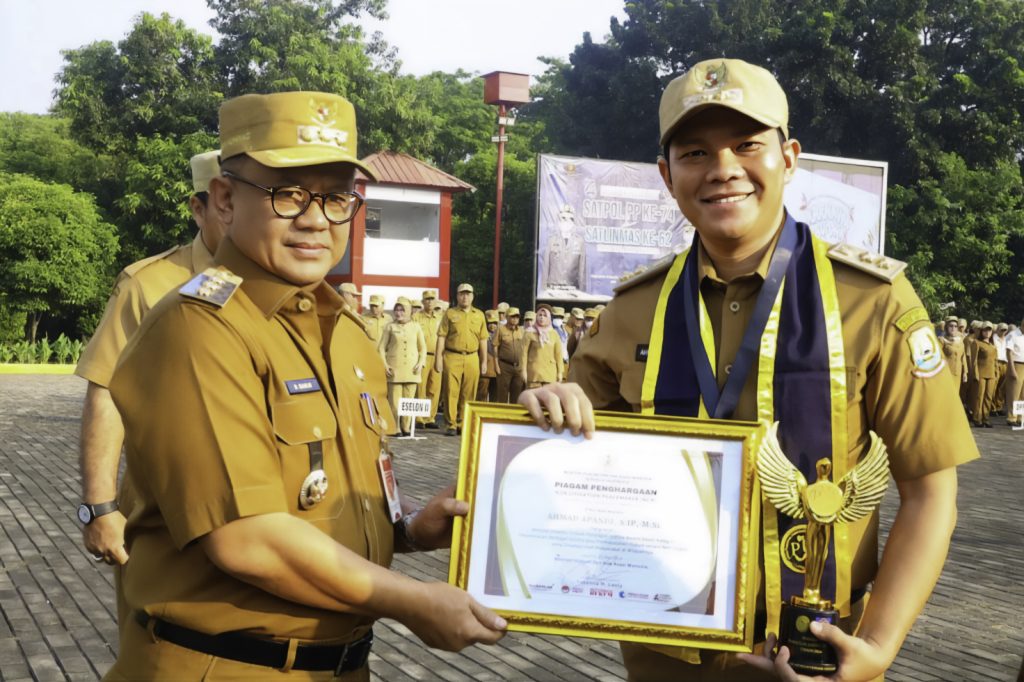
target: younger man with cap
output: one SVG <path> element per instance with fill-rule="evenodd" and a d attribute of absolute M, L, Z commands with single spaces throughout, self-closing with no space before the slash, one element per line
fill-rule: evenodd
<path fill-rule="evenodd" d="M 359 313 L 361 306 L 361 294 L 354 283 L 350 282 L 344 282 L 339 286 L 338 290 L 345 302 L 354 313 Z"/>
<path fill-rule="evenodd" d="M 218 215 L 208 207 L 208 187 L 210 179 L 219 174 L 219 150 L 194 155 L 190 162 L 194 192 L 189 199 L 189 206 L 200 233 L 189 243 L 134 263 L 121 270 L 102 318 L 76 367 L 75 373 L 88 381 L 83 410 L 80 443 L 80 468 L 82 480 L 82 501 L 77 516 L 83 524 L 83 539 L 87 550 L 99 561 L 122 564 L 129 560 L 124 544 L 126 500 L 121 500 L 121 510 L 116 502 L 118 469 L 124 436 L 122 421 L 115 408 L 108 389 L 117 361 L 128 340 L 141 324 L 144 316 L 167 293 L 210 265 L 224 231 Z"/>
<path fill-rule="evenodd" d="M 489 310 L 484 311 L 488 334 L 487 345 L 487 361 L 482 370 L 476 395 L 476 401 L 494 402 L 496 393 L 497 382 L 500 372 L 497 360 L 496 345 L 500 323 L 498 310 Z"/>
<path fill-rule="evenodd" d="M 215 264 L 163 299 L 145 320 L 122 355 L 109 389 L 126 426 L 127 475 L 136 498 L 125 532 L 131 556 L 122 573 L 123 593 L 134 615 L 121 624 L 119 657 L 105 679 L 367 680 L 372 621 L 385 615 L 401 621 L 429 645 L 456 650 L 474 642 L 496 642 L 505 624 L 462 591 L 442 583 L 422 583 L 388 570 L 393 551 L 440 547 L 449 541 L 451 516 L 467 510 L 445 492 L 433 498 L 417 516 L 395 493 L 385 437 L 394 422 L 385 397 L 385 368 L 361 321 L 323 279 L 348 247 L 349 225 L 363 201 L 353 190 L 356 167 L 372 178 L 374 172 L 357 161 L 355 112 L 348 100 L 326 93 L 293 92 L 236 97 L 221 106 L 222 176 L 210 180 L 210 202 L 227 227 Z"/>
<path fill-rule="evenodd" d="M 369 297 L 369 312 L 364 315 L 364 321 L 371 339 L 378 343 L 383 333 L 384 327 L 392 321 L 392 317 L 384 311 L 384 299 L 382 295 L 374 294 Z"/>
<path fill-rule="evenodd" d="M 520 371 L 520 364 L 523 347 L 525 330 L 520 326 L 520 310 L 516 307 L 510 307 L 507 316 L 507 325 L 498 328 L 497 355 L 500 371 L 498 372 L 496 402 L 503 403 L 515 403 L 525 386 Z"/>
<path fill-rule="evenodd" d="M 940 574 L 956 519 L 956 466 L 979 456 L 927 315 L 898 262 L 842 245 L 829 248 L 785 212 L 782 190 L 796 169 L 801 145 L 788 135 L 786 96 L 769 71 L 734 59 L 702 61 L 667 86 L 660 106 L 662 157 L 658 162 L 665 184 L 698 233 L 691 250 L 624 283 L 574 357 L 570 380 L 578 382 L 587 398 L 581 398 L 572 385 L 527 392 L 520 398 L 540 423 L 587 430 L 591 408 L 641 411 L 645 413 L 778 422 L 785 453 L 809 480 L 816 480 L 815 460 L 830 454 L 833 480 L 839 480 L 868 450 L 872 430 L 885 441 L 901 504 L 879 565 L 877 561 L 877 512 L 834 533 L 821 592 L 842 614 L 841 627 L 812 622 L 811 632 L 838 650 L 840 680 L 873 680 L 889 667 Z M 622 643 L 629 680 L 796 679 L 786 646 L 773 653 L 782 601 L 803 592 L 803 575 L 789 567 L 798 565 L 777 538 L 804 530 L 766 502 L 763 509 L 762 568 L 766 578 L 756 609 L 758 656 Z M 707 310 L 707 330 L 696 311 Z M 874 582 L 869 602 L 864 589 Z"/>
<path fill-rule="evenodd" d="M 460 431 L 463 406 L 466 402 L 475 399 L 481 368 L 487 365 L 487 345 L 488 333 L 483 312 L 472 306 L 474 291 L 471 284 L 463 283 L 457 287 L 457 306 L 446 310 L 440 323 L 435 351 L 435 367 L 439 372 L 443 370 L 446 389 L 445 403 L 446 435 L 456 436 Z"/>
<path fill-rule="evenodd" d="M 436 419 L 441 392 L 442 380 L 441 372 L 437 370 L 435 361 L 437 342 L 437 333 L 440 322 L 442 311 L 436 307 L 437 294 L 436 290 L 424 290 L 422 294 L 423 309 L 414 315 L 413 319 L 419 324 L 423 332 L 427 350 L 427 360 L 417 392 L 417 399 L 429 399 L 431 403 L 431 414 L 429 419 L 419 419 L 419 425 L 428 429 L 438 429 Z"/>

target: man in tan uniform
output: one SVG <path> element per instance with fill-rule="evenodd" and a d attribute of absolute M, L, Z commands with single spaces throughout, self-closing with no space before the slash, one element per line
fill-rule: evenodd
<path fill-rule="evenodd" d="M 407 297 L 399 297 L 393 310 L 394 321 L 386 326 L 379 344 L 379 351 L 385 364 L 388 381 L 388 395 L 393 414 L 398 415 L 399 399 L 404 398 L 414 398 L 421 379 L 421 372 L 427 361 L 426 346 L 422 329 L 419 324 L 412 322 L 409 313 L 412 304 Z M 404 416 L 400 418 L 401 435 L 406 436 L 410 434 L 412 417 Z"/>
<path fill-rule="evenodd" d="M 515 403 L 525 386 L 520 371 L 520 365 L 525 331 L 520 326 L 520 310 L 516 307 L 510 307 L 507 316 L 507 324 L 498 328 L 497 357 L 500 371 L 497 381 L 497 392 L 495 400 L 500 403 Z"/>
<path fill-rule="evenodd" d="M 698 233 L 692 248 L 625 282 L 575 354 L 569 380 L 579 382 L 584 398 L 571 384 L 528 391 L 520 398 L 540 424 L 587 431 L 592 408 L 694 415 L 702 403 L 718 418 L 775 420 L 795 438 L 827 438 L 834 466 L 851 467 L 868 451 L 870 430 L 876 432 L 886 444 L 900 496 L 899 509 L 879 564 L 877 542 L 878 512 L 846 528 L 847 538 L 832 556 L 849 576 L 848 590 L 833 588 L 842 627 L 812 622 L 811 632 L 837 649 L 840 664 L 835 680 L 872 680 L 887 670 L 939 576 L 956 519 L 956 466 L 979 456 L 927 315 L 897 261 L 841 245 L 831 248 L 812 238 L 806 225 L 793 222 L 783 207 L 783 187 L 796 169 L 801 146 L 788 136 L 786 96 L 768 71 L 737 60 L 717 59 L 699 63 L 665 88 L 660 110 L 663 157 L 658 163 L 665 184 Z M 785 596 L 771 600 L 764 585 L 756 605 L 757 656 L 622 643 L 629 680 L 796 679 L 786 646 L 774 654 L 775 626 L 770 616 Z M 739 350 L 755 313 L 774 308 L 772 292 L 781 281 L 767 276 L 779 262 L 785 264 L 778 328 L 757 328 L 753 352 Z M 760 569 L 780 570 L 782 546 L 764 553 Z M 699 335 L 696 304 L 706 305 L 709 339 Z M 770 390 L 757 390 L 761 370 L 774 372 Z M 826 345 L 825 328 L 842 339 L 841 349 Z M 763 524 L 776 521 L 775 508 L 765 504 Z M 816 338 L 805 346 L 795 341 L 813 328 Z M 873 581 L 870 602 L 864 589 Z"/>
<path fill-rule="evenodd" d="M 364 321 L 371 338 L 375 343 L 380 341 L 385 326 L 393 321 L 392 317 L 384 311 L 384 297 L 378 294 L 372 294 L 369 299 L 369 312 L 364 315 Z"/>
<path fill-rule="evenodd" d="M 98 560 L 122 565 L 129 558 L 124 546 L 125 516 L 116 503 L 118 469 L 124 436 L 122 423 L 111 399 L 108 387 L 117 361 L 128 340 L 141 324 L 143 317 L 164 295 L 210 265 L 224 230 L 217 214 L 208 207 L 208 185 L 211 178 L 219 174 L 218 150 L 193 156 L 191 165 L 194 194 L 189 198 L 189 205 L 199 232 L 192 242 L 131 264 L 120 273 L 101 320 L 79 361 L 75 373 L 88 381 L 83 409 L 80 445 L 80 468 L 82 480 L 82 503 L 78 511 L 79 520 L 83 523 L 83 538 L 86 548 Z"/>
<path fill-rule="evenodd" d="M 462 411 L 465 403 L 475 398 L 481 367 L 486 367 L 488 333 L 483 312 L 472 306 L 474 294 L 472 285 L 464 282 L 457 287 L 457 306 L 445 311 L 438 329 L 438 337 L 435 349 L 435 369 L 444 372 L 444 383 L 446 387 L 445 406 L 445 416 L 447 424 L 446 435 L 453 436 L 460 432 Z"/>
<path fill-rule="evenodd" d="M 438 429 L 436 420 L 442 387 L 442 373 L 436 369 L 435 361 L 437 342 L 437 332 L 440 322 L 442 311 L 436 307 L 437 294 L 436 290 L 424 290 L 422 294 L 423 310 L 414 315 L 414 321 L 419 324 L 423 332 L 427 350 L 427 360 L 417 392 L 417 398 L 431 400 L 431 415 L 429 419 L 422 419 L 418 420 L 419 425 L 428 429 Z"/>
<path fill-rule="evenodd" d="M 997 378 L 995 392 L 992 403 L 992 415 L 997 416 L 1005 416 L 1006 412 L 1004 403 L 1007 368 L 1006 353 L 1006 339 L 1009 329 L 1007 323 L 1001 322 L 996 325 L 995 332 L 993 336 L 993 343 L 996 347 L 997 363 Z"/>
<path fill-rule="evenodd" d="M 223 103 L 220 113 L 223 176 L 210 181 L 210 202 L 228 228 L 213 267 L 192 279 L 151 311 L 123 353 L 109 389 L 126 426 L 127 476 L 137 497 L 125 531 L 132 559 L 123 568 L 122 586 L 132 617 L 121 624 L 119 657 L 104 679 L 369 680 L 368 659 L 375 617 L 394 617 L 431 645 L 457 650 L 473 642 L 495 642 L 505 624 L 462 592 L 443 583 L 421 583 L 387 569 L 394 551 L 439 547 L 447 541 L 451 516 L 466 510 L 445 492 L 432 499 L 418 515 L 396 495 L 385 439 L 393 420 L 385 398 L 385 367 L 361 320 L 323 279 L 347 248 L 350 222 L 363 201 L 353 190 L 356 167 L 373 179 L 373 170 L 358 163 L 354 111 L 349 101 L 332 94 L 304 92 L 241 96 Z"/>
<path fill-rule="evenodd" d="M 500 370 L 497 359 L 496 346 L 498 338 L 498 330 L 500 326 L 499 312 L 495 309 L 485 311 L 485 318 L 487 325 L 488 336 L 487 343 L 487 363 L 481 373 L 475 400 L 487 402 L 494 402 Z"/>
<path fill-rule="evenodd" d="M 354 283 L 348 282 L 344 282 L 339 286 L 338 290 L 345 302 L 354 313 L 359 313 L 361 308 L 361 294 Z"/>

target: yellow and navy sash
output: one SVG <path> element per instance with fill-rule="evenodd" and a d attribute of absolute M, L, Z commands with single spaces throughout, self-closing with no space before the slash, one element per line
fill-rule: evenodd
<path fill-rule="evenodd" d="M 841 320 L 835 281 L 826 243 L 814 237 L 806 224 L 796 222 L 787 215 L 762 291 L 729 379 L 737 383 L 730 387 L 728 381 L 719 396 L 715 368 L 715 344 L 710 319 L 699 289 L 696 245 L 676 259 L 665 278 L 655 313 L 642 392 L 642 412 L 650 414 L 731 419 L 747 371 L 735 375 L 744 346 L 757 369 L 757 419 L 779 422 L 780 441 L 785 453 L 810 483 L 816 480 L 815 461 L 830 455 L 833 465 L 833 480 L 840 480 L 847 471 L 846 379 Z M 780 514 L 764 499 L 763 512 L 767 631 L 777 633 L 781 602 L 803 592 L 803 574 L 799 543 L 803 521 Z M 849 614 L 851 557 L 845 525 L 835 525 L 821 587 L 821 596 L 834 602 L 842 615 Z"/>

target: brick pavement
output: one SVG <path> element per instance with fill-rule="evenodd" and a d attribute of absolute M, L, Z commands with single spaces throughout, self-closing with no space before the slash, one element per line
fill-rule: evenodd
<path fill-rule="evenodd" d="M 113 663 L 117 645 L 112 581 L 109 569 L 92 561 L 82 548 L 74 511 L 78 503 L 77 444 L 83 382 L 74 376 L 0 376 L 0 680 L 8 682 L 27 680 L 95 680 Z M 985 458 L 960 469 L 960 519 L 943 577 L 886 678 L 892 681 L 1014 680 L 1024 649 L 1024 535 L 1024 435 L 1002 427 L 977 433 Z M 512 634 L 496 647 L 474 647 L 458 655 L 428 650 L 401 624 L 386 620 L 376 627 L 378 637 L 371 660 L 374 680 L 401 682 L 412 680 L 622 680 L 624 675 L 616 645 L 602 641 Z M 424 499 L 453 477 L 457 461 L 456 440 L 431 434 L 427 440 L 395 444 L 405 491 Z M 420 579 L 444 579 L 447 574 L 447 551 L 428 555 L 398 556 L 397 569 Z M 891 490 L 882 509 L 882 527 L 888 529 L 895 511 L 895 490 Z"/>

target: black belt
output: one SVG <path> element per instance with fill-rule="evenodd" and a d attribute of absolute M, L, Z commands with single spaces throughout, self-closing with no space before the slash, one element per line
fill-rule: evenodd
<path fill-rule="evenodd" d="M 454 353 L 462 355 L 473 355 L 478 353 L 478 351 L 463 351 L 445 348 L 445 352 Z"/>
<path fill-rule="evenodd" d="M 287 641 L 271 640 L 233 632 L 212 635 L 200 632 L 149 616 L 145 612 L 137 611 L 134 619 L 144 628 L 152 627 L 152 631 L 157 637 L 182 647 L 217 657 L 283 670 L 287 661 L 289 645 Z M 367 662 L 373 642 L 373 630 L 354 642 L 341 645 L 322 645 L 298 644 L 291 669 L 313 671 L 333 670 L 336 676 L 363 668 Z"/>

